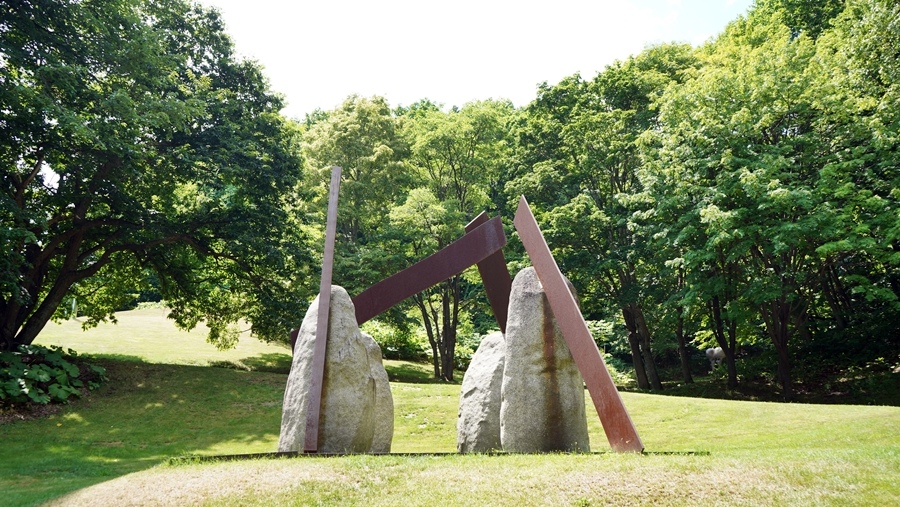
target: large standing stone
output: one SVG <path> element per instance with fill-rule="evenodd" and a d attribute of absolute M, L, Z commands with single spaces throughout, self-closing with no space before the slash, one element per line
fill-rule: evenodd
<path fill-rule="evenodd" d="M 384 432 L 387 426 L 376 422 L 379 391 L 378 384 L 384 385 L 387 375 L 379 361 L 375 361 L 371 345 L 363 336 L 356 322 L 355 311 L 350 297 L 342 287 L 332 286 L 322 391 L 322 403 L 319 417 L 317 451 L 323 453 L 353 453 L 370 452 L 375 441 L 382 450 L 386 441 L 389 450 L 391 436 L 380 435 L 375 439 L 376 425 Z M 311 381 L 318 309 L 318 297 L 308 309 L 297 338 L 291 371 L 289 375 L 284 398 L 282 422 L 278 450 L 282 452 L 303 451 Z M 389 411 L 381 406 L 381 413 L 390 412 L 392 429 L 392 402 L 388 391 L 387 397 L 381 395 L 381 404 L 390 403 Z"/>
<path fill-rule="evenodd" d="M 505 343 L 503 334 L 498 331 L 483 338 L 464 376 L 461 389 L 459 413 L 457 424 L 457 448 L 459 452 L 487 452 L 501 449 L 500 424 L 501 387 L 503 378 Z"/>
<path fill-rule="evenodd" d="M 533 268 L 526 268 L 517 274 L 512 285 L 506 335 L 505 360 L 501 394 L 500 426 L 502 448 L 509 452 L 546 452 L 557 451 L 590 452 L 585 409 L 585 398 L 583 380 L 555 321 L 542 287 Z"/>

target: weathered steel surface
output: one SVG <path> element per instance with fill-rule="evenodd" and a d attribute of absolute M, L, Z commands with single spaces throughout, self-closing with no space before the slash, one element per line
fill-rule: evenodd
<path fill-rule="evenodd" d="M 491 307 L 501 332 L 505 334 L 512 280 L 502 250 L 498 250 L 477 264 L 478 269 Z M 466 233 L 470 233 L 489 220 L 486 212 L 482 212 L 465 227 Z"/>
<path fill-rule="evenodd" d="M 337 216 L 338 197 L 341 173 L 341 167 L 334 166 L 332 170 L 326 226 L 326 231 L 320 285 L 317 322 L 311 381 L 309 393 L 309 401 L 305 433 L 304 452 L 317 452 L 318 428 L 318 423 L 320 415 L 326 346 L 329 319 L 330 301 Z"/>
<path fill-rule="evenodd" d="M 298 339 L 299 333 L 300 328 L 295 328 L 290 331 L 289 338 L 290 345 L 292 352 L 294 351 L 297 339 Z"/>
<path fill-rule="evenodd" d="M 360 325 L 400 302 L 428 288 L 461 272 L 467 268 L 483 260 L 503 247 L 507 243 L 500 218 L 496 217 L 477 227 L 440 251 L 397 273 L 373 285 L 353 299 L 357 321 Z"/>
<path fill-rule="evenodd" d="M 516 228 L 535 269 L 562 334 L 583 377 L 612 449 L 618 452 L 642 452 L 643 444 L 617 390 L 573 296 L 569 291 L 564 278 L 555 261 L 524 196 L 521 196 L 514 222 Z"/>

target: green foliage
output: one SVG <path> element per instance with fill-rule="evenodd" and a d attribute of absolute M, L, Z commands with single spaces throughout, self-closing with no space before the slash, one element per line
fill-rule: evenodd
<path fill-rule="evenodd" d="M 484 336 L 473 331 L 469 324 L 460 329 L 454 353 L 454 363 L 456 368 L 460 371 L 466 371 L 471 364 L 472 358 L 482 341 Z"/>
<path fill-rule="evenodd" d="M 311 268 L 306 232 L 287 211 L 297 196 L 301 165 L 297 128 L 279 115 L 283 100 L 271 92 L 258 64 L 237 59 L 218 13 L 182 0 L 101 0 L 90 2 L 45 1 L 4 3 L 0 10 L 0 153 L 0 251 L 0 321 L 0 349 L 9 350 L 31 342 L 50 319 L 63 317 L 58 305 L 75 297 L 87 327 L 106 320 L 117 310 L 131 305 L 152 272 L 179 325 L 189 328 L 205 320 L 213 340 L 222 342 L 229 324 L 243 319 L 250 322 L 254 333 L 263 339 L 283 339 Z"/>
<path fill-rule="evenodd" d="M 701 64 L 681 86 L 668 88 L 658 102 L 660 126 L 643 135 L 645 168 L 641 176 L 656 204 L 650 223 L 656 237 L 671 250 L 667 262 L 684 270 L 686 284 L 679 303 L 707 323 L 722 348 L 752 342 L 761 328 L 774 345 L 778 379 L 790 398 L 793 357 L 831 334 L 847 336 L 848 328 L 866 329 L 875 314 L 895 323 L 898 296 L 896 253 L 897 201 L 892 195 L 898 181 L 897 138 L 872 125 L 897 124 L 892 108 L 874 106 L 891 100 L 896 74 L 884 73 L 896 59 L 892 50 L 880 49 L 884 40 L 895 40 L 897 8 L 874 0 L 850 2 L 842 15 L 838 3 L 822 3 L 822 10 L 795 2 L 760 2 L 748 17 L 734 21 L 720 37 L 697 52 Z M 787 13 L 795 18 L 804 11 L 829 18 L 798 30 L 787 23 Z"/>
<path fill-rule="evenodd" d="M 818 37 L 822 32 L 828 28 L 832 20 L 843 11 L 845 2 L 840 0 L 757 0 L 755 11 L 775 11 L 780 15 L 784 24 L 789 27 L 795 37 L 802 34 L 812 38 Z"/>
<path fill-rule="evenodd" d="M 425 360 L 427 344 L 422 339 L 409 329 L 400 329 L 378 320 L 371 320 L 363 324 L 362 330 L 372 336 L 381 348 L 382 354 L 385 359 L 415 361 Z"/>
<path fill-rule="evenodd" d="M 107 381 L 106 370 L 102 367 L 90 364 L 83 365 L 84 373 L 74 361 L 78 355 L 71 349 L 65 350 L 57 346 L 46 347 L 35 345 L 19 346 L 16 351 L 0 351 L 0 404 L 19 405 L 30 404 L 45 405 L 49 403 L 67 403 L 70 396 L 80 397 L 82 388 L 94 390 Z"/>

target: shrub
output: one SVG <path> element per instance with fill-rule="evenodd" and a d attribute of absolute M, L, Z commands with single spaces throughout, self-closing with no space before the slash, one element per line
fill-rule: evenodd
<path fill-rule="evenodd" d="M 16 351 L 0 351 L 0 403 L 12 405 L 21 404 L 30 404 L 66 403 L 70 396 L 80 397 L 82 388 L 95 389 L 107 380 L 105 368 L 85 363 L 85 371 L 72 361 L 78 356 L 72 349 L 64 351 L 61 347 L 53 346 L 49 348 L 37 345 L 20 346 Z"/>
<path fill-rule="evenodd" d="M 628 364 L 612 355 L 601 350 L 601 354 L 615 385 L 624 388 L 629 388 L 636 383 L 633 370 Z"/>
<path fill-rule="evenodd" d="M 458 336 L 456 346 L 454 352 L 454 362 L 456 369 L 463 372 L 467 370 L 474 354 L 477 350 L 484 336 L 474 333 L 466 333 Z"/>
<path fill-rule="evenodd" d="M 383 357 L 387 359 L 399 360 L 420 361 L 426 357 L 425 346 L 414 333 L 398 329 L 388 324 L 375 320 L 371 320 L 362 325 L 362 331 L 372 336 L 381 348 Z"/>

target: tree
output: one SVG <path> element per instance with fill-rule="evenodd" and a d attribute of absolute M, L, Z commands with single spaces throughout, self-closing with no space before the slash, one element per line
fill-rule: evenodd
<path fill-rule="evenodd" d="M 849 356 L 854 361 L 843 366 L 857 366 L 867 360 L 889 354 L 900 345 L 895 330 L 900 319 L 900 222 L 897 218 L 900 195 L 900 66 L 896 47 L 900 44 L 900 7 L 894 2 L 879 0 L 854 0 L 832 21 L 833 27 L 817 38 L 816 53 L 808 71 L 815 85 L 816 107 L 820 113 L 813 126 L 826 143 L 828 156 L 823 164 L 816 191 L 826 197 L 823 209 L 832 215 L 831 227 L 822 231 L 822 243 L 816 251 L 822 259 L 820 296 L 809 312 L 818 334 L 829 337 L 831 356 Z"/>
<path fill-rule="evenodd" d="M 411 185 L 411 172 L 408 164 L 409 144 L 402 134 L 400 118 L 393 113 L 383 97 L 365 97 L 349 96 L 339 107 L 326 113 L 320 112 L 308 119 L 310 127 L 303 133 L 303 149 L 307 163 L 314 176 L 311 180 L 313 199 L 304 205 L 304 213 L 312 216 L 315 223 L 324 224 L 331 169 L 334 164 L 343 168 L 339 200 L 334 272 L 335 283 L 344 286 L 352 296 L 407 266 L 407 258 L 392 244 L 394 231 L 389 218 L 391 208 L 402 203 Z M 401 305 L 379 318 L 383 323 L 405 330 L 411 323 Z"/>
<path fill-rule="evenodd" d="M 364 98 L 355 95 L 348 98 L 336 109 L 326 114 L 319 114 L 320 120 L 312 124 L 304 136 L 304 151 L 308 164 L 325 184 L 329 181 L 332 165 L 342 166 L 342 182 L 340 191 L 339 230 L 346 240 L 344 244 L 362 245 L 385 224 L 389 210 L 405 192 L 409 184 L 409 172 L 406 162 L 409 152 L 408 142 L 401 136 L 399 120 L 393 114 L 386 100 L 381 97 Z M 322 199 L 327 198 L 327 189 L 322 187 Z"/>
<path fill-rule="evenodd" d="M 754 9 L 757 13 L 768 12 L 773 12 L 780 16 L 781 22 L 790 28 L 793 37 L 799 36 L 801 33 L 812 39 L 816 39 L 822 32 L 826 30 L 833 19 L 841 13 L 844 7 L 844 0 L 757 0 Z"/>
<path fill-rule="evenodd" d="M 641 164 L 636 142 L 641 133 L 655 125 L 656 115 L 652 102 L 670 83 L 679 81 L 683 72 L 693 64 L 690 46 L 664 45 L 647 49 L 639 55 L 609 66 L 592 81 L 586 82 L 577 77 L 567 78 L 555 88 L 542 88 L 540 97 L 528 107 L 518 132 L 523 152 L 521 158 L 534 166 L 534 172 L 521 174 L 509 184 L 510 189 L 536 196 L 533 200 L 543 220 L 548 223 L 545 232 L 555 248 L 555 256 L 582 292 L 586 312 L 605 312 L 610 301 L 620 312 L 624 322 L 639 388 L 662 389 L 651 345 L 653 331 L 645 313 L 653 280 L 660 273 L 648 259 L 651 253 L 637 225 L 646 211 L 638 170 Z"/>
<path fill-rule="evenodd" d="M 270 92 L 258 64 L 236 59 L 218 13 L 180 0 L 101 0 L 86 2 L 12 0 L 0 6 L 0 182 L 0 240 L 3 258 L 0 264 L 0 349 L 31 343 L 67 298 L 76 297 L 89 326 L 110 317 L 153 272 L 178 324 L 188 328 L 205 319 L 212 340 L 225 345 L 235 337 L 230 324 L 246 318 L 256 336 L 269 340 L 284 339 L 296 312 L 297 293 L 309 292 L 296 282 L 309 272 L 308 239 L 293 228 L 287 211 L 301 176 L 297 144 L 298 132 L 279 115 L 281 99 Z"/>
<path fill-rule="evenodd" d="M 819 261 L 815 253 L 820 243 L 819 231 L 827 229 L 830 218 L 814 188 L 822 162 L 823 145 L 812 126 L 817 114 L 809 90 L 813 88 L 807 68 L 816 46 L 804 33 L 795 38 L 777 14 L 760 11 L 731 24 L 725 34 L 699 53 L 703 64 L 694 77 L 678 88 L 670 88 L 663 98 L 660 112 L 662 144 L 654 155 L 660 157 L 654 189 L 669 217 L 677 217 L 676 226 L 670 228 L 670 242 L 683 248 L 693 300 L 707 305 L 710 325 L 718 343 L 733 356 L 738 325 L 751 319 L 750 307 L 755 309 L 777 353 L 777 377 L 787 400 L 792 396 L 790 337 L 804 334 Z M 729 385 L 737 382 L 729 359 Z"/>
<path fill-rule="evenodd" d="M 463 234 L 465 223 L 490 205 L 489 190 L 499 186 L 500 169 L 507 158 L 507 119 L 512 113 L 512 105 L 505 101 L 486 101 L 467 104 L 445 113 L 427 101 L 409 108 L 405 121 L 405 132 L 412 148 L 411 162 L 417 187 L 408 196 L 405 203 L 391 212 L 392 221 L 402 228 L 410 258 L 418 260 L 439 250 Z M 459 274 L 416 296 L 415 300 L 433 351 L 435 377 L 453 381 L 458 328 L 463 307 L 474 287 Z"/>

